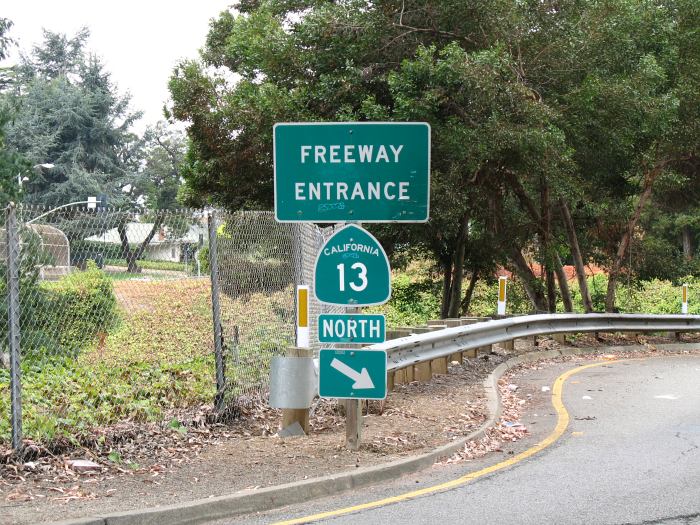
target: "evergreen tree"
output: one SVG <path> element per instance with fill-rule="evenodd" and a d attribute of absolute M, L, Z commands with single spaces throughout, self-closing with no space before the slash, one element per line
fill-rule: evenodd
<path fill-rule="evenodd" d="M 129 112 L 129 97 L 119 94 L 98 57 L 85 52 L 85 43 L 90 33 L 85 28 L 72 38 L 48 31 L 44 31 L 44 42 L 34 48 L 30 56 L 24 56 L 18 68 L 17 114 L 6 128 L 7 146 L 25 156 L 33 166 L 41 166 L 25 185 L 24 200 L 29 203 L 53 206 L 84 200 L 90 195 L 107 194 L 113 206 L 129 206 L 129 201 L 121 190 L 125 185 L 133 182 L 134 173 L 128 170 L 120 154 L 132 138 L 128 130 L 139 114 Z"/>

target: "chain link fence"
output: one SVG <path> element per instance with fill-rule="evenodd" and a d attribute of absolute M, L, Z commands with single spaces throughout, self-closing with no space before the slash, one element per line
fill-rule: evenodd
<path fill-rule="evenodd" d="M 0 253 L 3 344 L 0 351 L 0 442 L 12 440 L 13 447 L 20 447 L 22 435 L 40 443 L 82 440 L 92 429 L 125 421 L 161 420 L 177 410 L 198 408 L 215 401 L 218 411 L 234 416 L 242 405 L 264 401 L 268 392 L 270 360 L 295 340 L 295 284 L 312 284 L 314 259 L 329 232 L 310 224 L 278 224 L 270 212 L 229 213 L 210 210 L 154 210 L 141 213 L 107 209 L 83 209 L 74 207 L 50 210 L 30 207 L 8 208 L 0 241 Z M 316 330 L 316 316 L 325 309 L 312 300 L 310 325 Z"/>

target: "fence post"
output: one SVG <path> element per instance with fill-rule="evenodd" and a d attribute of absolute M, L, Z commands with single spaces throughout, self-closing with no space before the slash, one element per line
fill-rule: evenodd
<path fill-rule="evenodd" d="M 215 409 L 218 413 L 223 410 L 224 404 L 225 374 L 224 368 L 220 303 L 218 262 L 217 249 L 217 229 L 215 212 L 211 211 L 208 218 L 209 250 L 209 260 L 211 287 L 211 292 L 213 319 L 213 325 L 217 390 L 214 399 Z"/>
<path fill-rule="evenodd" d="M 11 432 L 12 446 L 15 451 L 21 449 L 22 435 L 21 377 L 20 358 L 20 300 L 19 277 L 19 264 L 20 246 L 16 213 L 16 206 L 11 202 L 7 209 L 6 220 L 7 250 L 7 258 L 8 270 L 7 274 L 8 306 L 8 342 L 10 350 L 11 414 Z"/>

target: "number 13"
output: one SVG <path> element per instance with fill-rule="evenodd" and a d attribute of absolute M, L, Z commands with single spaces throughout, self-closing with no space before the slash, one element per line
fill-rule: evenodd
<path fill-rule="evenodd" d="M 362 291 L 368 286 L 367 275 L 367 267 L 362 263 L 356 262 L 349 267 L 353 270 L 359 270 L 357 277 L 360 280 L 359 285 L 352 281 L 348 283 L 352 290 L 358 292 Z M 345 289 L 345 263 L 337 264 L 337 268 L 339 272 L 339 290 L 344 293 Z"/>

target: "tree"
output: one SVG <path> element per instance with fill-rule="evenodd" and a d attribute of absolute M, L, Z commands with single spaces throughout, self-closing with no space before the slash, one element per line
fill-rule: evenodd
<path fill-rule="evenodd" d="M 167 225 L 172 236 L 187 230 L 189 223 L 184 217 L 167 212 L 177 205 L 178 192 L 181 186 L 180 167 L 186 151 L 186 144 L 182 133 L 174 128 L 168 128 L 166 123 L 160 121 L 156 126 L 150 127 L 145 131 L 143 137 L 124 149 L 123 159 L 127 166 L 131 166 L 135 175 L 125 194 L 131 197 L 140 211 L 140 215 L 153 221 L 151 229 L 139 246 L 132 248 L 128 236 L 128 221 L 131 215 L 124 215 L 117 225 L 117 229 L 122 247 L 122 253 L 127 263 L 127 272 L 136 273 L 141 271 L 137 263 L 144 253 L 146 248 L 158 231 Z"/>
<path fill-rule="evenodd" d="M 521 278 L 535 309 L 554 311 L 557 297 L 556 282 L 567 309 L 571 307 L 561 256 L 570 252 L 575 260 L 584 297 L 588 297 L 583 269 L 587 252 L 607 264 L 610 273 L 607 308 L 614 308 L 615 285 L 623 271 L 630 240 L 658 183 L 697 149 L 697 34 L 697 2 L 645 0 L 507 2 L 492 0 L 476 3 L 347 0 L 342 2 L 272 1 L 240 1 L 237 15 L 225 12 L 212 22 L 201 61 L 185 61 L 176 68 L 170 82 L 174 118 L 187 122 L 190 143 L 183 170 L 188 198 L 195 202 L 212 202 L 234 208 L 272 206 L 272 125 L 280 121 L 375 120 L 418 120 L 430 122 L 433 130 L 431 221 L 423 226 L 381 229 L 383 242 L 419 244 L 432 254 L 443 273 L 443 315 L 458 314 L 464 270 L 499 263 L 510 266 Z M 478 232 L 489 248 L 469 254 L 470 232 Z M 544 266 L 544 285 L 531 269 L 533 259 Z M 689 119 L 678 111 L 684 103 Z"/>
<path fill-rule="evenodd" d="M 32 165 L 52 166 L 41 170 L 25 184 L 24 202 L 51 206 L 85 200 L 88 195 L 108 194 L 112 205 L 123 206 L 128 204 L 121 190 L 128 183 L 131 176 L 119 156 L 119 151 L 130 138 L 128 128 L 140 114 L 128 112 L 129 98 L 118 94 L 98 57 L 84 53 L 84 47 L 90 32 L 85 28 L 72 38 L 45 30 L 43 45 L 35 46 L 30 57 L 24 56 L 18 69 L 16 104 L 18 108 L 13 120 L 6 128 L 7 147 L 25 156 Z"/>
<path fill-rule="evenodd" d="M 168 127 L 167 123 L 162 121 L 147 129 L 143 135 L 144 150 L 142 154 L 144 161 L 142 172 L 145 176 L 145 193 L 149 208 L 168 209 L 176 207 L 179 203 L 179 196 L 182 185 L 181 166 L 184 161 L 187 150 L 187 143 L 183 132 L 173 127 Z"/>
<path fill-rule="evenodd" d="M 460 2 L 415 3 L 389 2 L 377 6 L 358 1 L 336 3 L 274 2 L 238 4 L 239 16 L 224 12 L 212 24 L 201 62 L 182 62 L 170 81 L 174 116 L 189 123 L 190 148 L 183 173 L 190 195 L 234 208 L 272 206 L 272 125 L 278 121 L 313 120 L 417 120 L 430 122 L 433 131 L 431 219 L 428 225 L 410 228 L 412 242 L 422 244 L 438 261 L 444 276 L 443 315 L 460 315 L 464 268 L 481 268 L 499 258 L 523 259 L 520 239 L 508 241 L 503 229 L 487 263 L 476 260 L 466 249 L 470 231 L 485 232 L 487 195 L 502 184 L 501 178 L 507 169 L 514 173 L 535 168 L 544 174 L 549 167 L 537 160 L 545 150 L 553 161 L 568 153 L 552 123 L 553 116 L 519 78 L 508 50 L 495 42 L 507 37 L 514 22 L 511 8 L 498 0 L 472 8 Z M 242 77 L 236 85 L 228 85 L 223 74 L 208 74 L 207 68 L 226 69 Z M 406 228 L 383 228 L 382 241 L 405 237 Z M 526 264 L 517 266 L 519 272 L 531 272 Z"/>
<path fill-rule="evenodd" d="M 5 129 L 15 113 L 11 98 L 4 91 L 10 84 L 12 76 L 6 68 L 0 68 L 0 207 L 5 208 L 9 202 L 19 200 L 23 175 L 28 172 L 29 164 L 22 156 L 8 149 L 5 143 Z M 15 43 L 7 34 L 12 26 L 12 21 L 5 18 L 0 18 L 0 61 L 4 60 L 8 55 L 9 48 Z"/>

